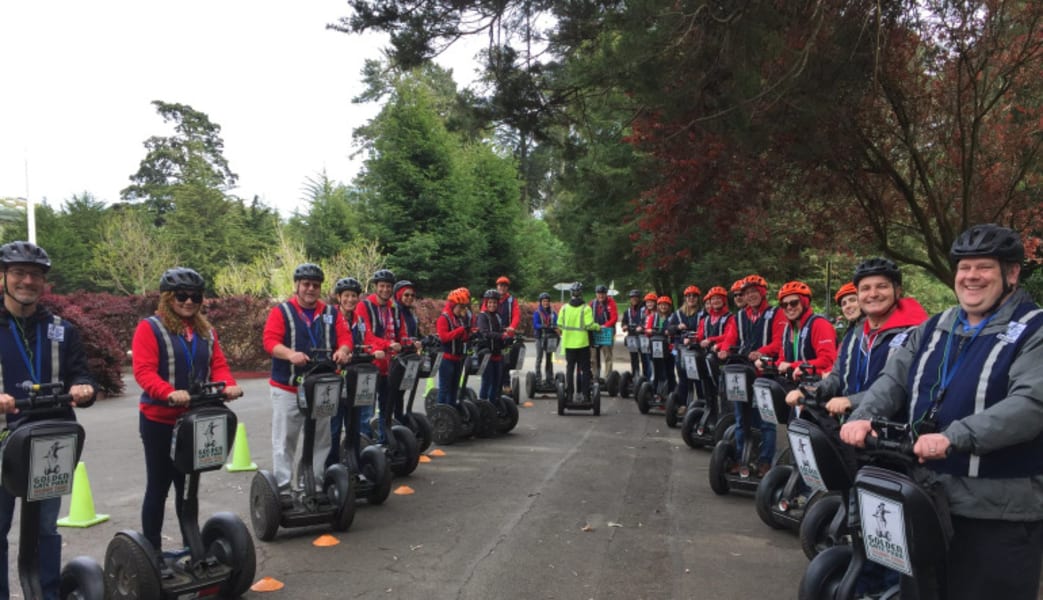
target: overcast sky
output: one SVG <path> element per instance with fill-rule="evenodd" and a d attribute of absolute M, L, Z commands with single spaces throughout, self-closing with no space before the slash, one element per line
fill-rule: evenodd
<path fill-rule="evenodd" d="M 83 190 L 106 202 L 116 201 L 146 153 L 142 144 L 149 136 L 172 134 L 150 103 L 155 100 L 188 104 L 221 126 L 226 156 L 240 183 L 233 193 L 250 200 L 255 194 L 287 216 L 300 205 L 305 180 L 324 170 L 335 181 L 350 182 L 361 162 L 352 159 L 351 131 L 378 112 L 377 105 L 353 105 L 350 99 L 361 91 L 360 72 L 364 59 L 379 58 L 384 38 L 351 36 L 324 28 L 349 12 L 346 0 L 308 0 L 296 2 L 265 0 L 180 0 L 176 2 L 141 0 L 50 1 L 8 0 L 0 5 L 0 197 L 23 197 L 27 194 L 56 206 Z M 460 47 L 439 61 L 453 69 L 457 82 L 472 80 L 471 48 Z"/>

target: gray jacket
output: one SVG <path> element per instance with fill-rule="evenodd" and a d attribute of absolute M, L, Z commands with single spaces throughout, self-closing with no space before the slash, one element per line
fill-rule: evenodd
<path fill-rule="evenodd" d="M 952 423 L 942 433 L 949 439 L 954 451 L 983 455 L 1001 448 L 1033 439 L 1043 431 L 1043 328 L 1025 334 L 1030 336 L 1024 343 L 1009 372 L 1009 389 L 1017 391 L 991 407 Z M 1043 521 L 1043 474 L 1026 478 L 996 479 L 956 476 L 932 473 L 932 477 L 943 485 L 948 497 L 952 514 L 972 518 L 1017 521 Z M 903 346 L 894 352 L 880 376 L 864 394 L 850 419 L 866 419 L 874 416 L 888 418 L 901 412 L 909 403 L 908 374 L 915 355 L 922 343 L 925 325 L 912 329 Z M 1020 303 L 1034 303 L 1029 294 L 1019 288 L 1000 308 L 980 335 L 984 337 L 1004 334 L 1014 309 Z M 950 331 L 957 311 L 951 311 L 938 322 L 938 329 Z M 955 335 L 965 335 L 958 326 Z"/>

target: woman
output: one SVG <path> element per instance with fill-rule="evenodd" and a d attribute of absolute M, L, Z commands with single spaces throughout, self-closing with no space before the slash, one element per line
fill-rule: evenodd
<path fill-rule="evenodd" d="M 482 400 L 495 401 L 502 387 L 500 383 L 503 341 L 505 334 L 505 327 L 498 312 L 500 297 L 500 293 L 494 289 L 490 289 L 484 292 L 480 310 L 475 319 L 475 326 L 482 335 L 490 350 L 489 364 L 482 374 L 479 391 L 478 398 Z"/>
<path fill-rule="evenodd" d="M 545 292 L 539 295 L 539 304 L 533 314 L 533 325 L 536 341 L 536 375 L 538 379 L 541 371 L 545 373 L 545 382 L 553 382 L 552 353 L 544 350 L 549 339 L 556 336 L 555 330 L 557 326 L 557 313 L 552 309 L 550 295 Z"/>
<path fill-rule="evenodd" d="M 701 297 L 701 291 L 696 285 L 689 285 L 683 292 L 684 299 L 681 307 L 669 317 L 667 325 L 668 330 L 673 336 L 674 352 L 672 356 L 676 369 L 677 389 L 681 406 L 687 406 L 689 402 L 688 394 L 689 382 L 684 363 L 681 357 L 681 349 L 683 345 L 695 345 L 700 322 L 706 314 L 700 307 Z"/>
<path fill-rule="evenodd" d="M 646 336 L 660 335 L 669 340 L 669 333 L 668 326 L 673 309 L 672 299 L 665 295 L 658 297 L 655 311 L 649 314 L 646 319 L 644 330 Z M 658 366 L 653 361 L 653 380 L 658 388 L 660 382 L 666 382 L 668 394 L 676 389 L 676 380 L 674 374 L 673 358 L 669 347 L 664 347 L 662 359 Z"/>
<path fill-rule="evenodd" d="M 439 382 L 437 403 L 456 406 L 465 355 L 471 328 L 470 293 L 466 288 L 457 288 L 448 294 L 446 303 L 436 322 L 436 329 L 444 356 L 439 369 Z"/>
<path fill-rule="evenodd" d="M 163 273 L 160 282 L 160 297 L 156 314 L 140 321 L 132 341 L 133 370 L 135 379 L 143 390 L 139 403 L 139 430 L 145 452 L 147 483 L 141 513 L 143 534 L 157 552 L 161 551 L 165 503 L 172 482 L 176 490 L 175 509 L 180 519 L 182 514 L 185 476 L 176 469 L 171 458 L 171 443 L 175 421 L 187 410 L 192 387 L 211 381 L 226 383 L 224 393 L 229 400 L 242 396 L 242 390 L 234 380 L 213 328 L 201 312 L 205 281 L 196 271 L 186 268 L 172 268 Z"/>
<path fill-rule="evenodd" d="M 857 289 L 854 283 L 849 282 L 841 286 L 836 293 L 834 298 L 836 303 L 840 308 L 843 318 L 846 322 L 846 326 L 849 327 L 855 323 L 862 315 L 860 307 L 859 308 Z"/>
<path fill-rule="evenodd" d="M 701 321 L 701 325 L 698 331 L 697 339 L 702 347 L 711 350 L 716 350 L 719 343 L 723 341 L 725 328 L 731 316 L 727 302 L 728 293 L 722 286 L 715 286 L 710 289 L 704 299 L 706 306 L 706 317 Z"/>
<path fill-rule="evenodd" d="M 336 281 L 334 289 L 334 300 L 340 310 L 351 333 L 354 346 L 359 349 L 364 345 L 365 329 L 365 323 L 356 309 L 363 291 L 361 283 L 354 277 L 345 277 Z M 337 414 L 332 417 L 331 424 L 331 444 L 329 453 L 326 460 L 326 467 L 340 461 L 340 447 L 342 431 L 347 431 L 350 415 L 343 403 L 339 403 Z M 373 355 L 383 357 L 383 352 L 378 351 Z"/>

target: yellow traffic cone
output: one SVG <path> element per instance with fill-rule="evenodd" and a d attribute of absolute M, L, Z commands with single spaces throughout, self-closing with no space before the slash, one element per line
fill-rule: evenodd
<path fill-rule="evenodd" d="M 89 481 L 85 465 L 82 461 L 77 464 L 74 475 L 71 498 L 70 516 L 57 520 L 57 526 L 86 528 L 108 520 L 110 515 L 104 514 L 100 515 L 96 514 Z"/>
<path fill-rule="evenodd" d="M 256 463 L 252 462 L 244 423 L 239 422 L 235 438 L 231 463 L 225 465 L 226 470 L 230 472 L 255 471 L 258 469 Z"/>

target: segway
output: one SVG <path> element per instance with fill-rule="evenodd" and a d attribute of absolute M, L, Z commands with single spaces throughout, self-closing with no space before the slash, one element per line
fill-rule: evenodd
<path fill-rule="evenodd" d="M 506 434 L 515 428 L 519 419 L 519 414 L 517 397 L 512 395 L 502 395 L 491 400 L 495 413 L 494 428 L 497 434 Z M 505 358 L 508 361 L 504 367 L 505 371 L 520 369 L 524 360 L 524 342 L 521 338 L 511 337 L 505 340 L 506 347 Z M 512 384 L 514 392 L 518 392 L 516 382 Z"/>
<path fill-rule="evenodd" d="M 437 376 L 442 358 L 438 337 L 428 335 L 421 341 L 422 349 L 420 354 L 421 360 L 417 375 L 410 390 L 404 413 L 404 425 L 412 431 L 417 440 L 419 452 L 423 453 L 429 448 L 433 441 L 430 421 L 425 413 L 415 412 L 413 408 L 418 389 L 419 380 Z"/>
<path fill-rule="evenodd" d="M 690 448 L 712 448 L 723 438 L 725 433 L 735 422 L 734 412 L 730 408 L 723 386 L 719 385 L 721 375 L 716 354 L 705 350 L 700 354 L 701 347 L 697 348 L 693 347 L 702 393 L 686 410 L 681 426 L 682 438 Z M 690 358 L 683 357 L 686 362 Z"/>
<path fill-rule="evenodd" d="M 534 371 L 526 372 L 526 385 L 528 398 L 533 399 L 538 394 L 556 394 L 555 376 L 549 379 L 544 379 L 539 376 L 542 370 L 542 365 L 537 364 Z M 560 337 L 557 333 L 545 330 L 540 338 L 535 343 L 542 345 L 544 354 L 549 356 L 556 352 L 560 341 Z"/>
<path fill-rule="evenodd" d="M 600 384 L 597 379 L 592 377 L 590 382 L 584 381 L 583 371 L 577 368 L 576 376 L 580 383 L 571 398 L 568 397 L 564 375 L 559 379 L 555 379 L 558 416 L 564 416 L 566 410 L 590 410 L 594 416 L 600 416 L 601 398 Z"/>
<path fill-rule="evenodd" d="M 85 436 L 82 426 L 74 420 L 47 419 L 21 423 L 16 429 L 7 433 L 0 448 L 0 459 L 3 487 L 11 496 L 20 498 L 20 513 L 18 571 L 24 598 L 38 600 L 44 598 L 40 580 L 40 501 L 70 494 L 72 490 L 73 472 L 82 452 Z M 71 561 L 61 570 L 59 590 L 61 599 L 76 598 L 87 600 L 101 600 L 104 596 L 105 579 L 100 565 L 90 557 L 80 556 Z M 15 400 L 15 407 L 26 417 L 46 417 L 70 406 L 72 395 L 62 393 L 64 386 L 62 382 L 36 384 L 26 381 L 19 386 L 28 393 L 28 397 Z"/>
<path fill-rule="evenodd" d="M 661 409 L 665 407 L 666 397 L 670 394 L 667 358 L 670 348 L 668 339 L 665 335 L 655 334 L 648 337 L 649 351 L 653 364 L 653 381 L 642 381 L 638 387 L 635 396 L 640 414 L 647 414 L 653 409 Z"/>
<path fill-rule="evenodd" d="M 731 490 L 755 493 L 759 482 L 756 469 L 751 467 L 760 451 L 761 439 L 760 429 L 750 426 L 756 409 L 752 406 L 753 394 L 753 385 L 756 375 L 753 364 L 743 356 L 730 355 L 722 367 L 725 392 L 728 400 L 737 404 L 742 412 L 744 443 L 741 456 L 737 450 L 736 423 L 730 426 L 720 441 L 714 447 L 709 464 L 709 481 L 711 489 L 718 495 L 728 494 Z M 733 473 L 733 466 L 737 467 Z"/>
<path fill-rule="evenodd" d="M 386 440 L 383 445 L 391 471 L 397 476 L 409 476 L 418 466 L 420 452 L 419 443 L 413 431 L 403 424 L 399 424 L 394 418 L 394 407 L 398 402 L 403 401 L 405 392 L 415 388 L 422 360 L 412 341 L 404 341 L 400 352 L 394 355 L 389 362 L 388 381 L 388 407 L 377 406 L 371 424 L 371 431 L 384 431 Z M 416 422 L 411 413 L 410 420 Z M 426 416 L 420 416 L 426 420 Z"/>
<path fill-rule="evenodd" d="M 687 381 L 687 401 L 682 405 L 680 398 L 679 390 L 675 389 L 667 395 L 664 409 L 666 424 L 669 428 L 677 427 L 687 413 L 689 407 L 697 404 L 699 382 L 700 380 L 698 362 L 705 359 L 706 351 L 695 342 L 695 332 L 688 332 L 683 337 L 683 342 L 678 350 L 678 357 L 684 370 Z"/>
<path fill-rule="evenodd" d="M 471 347 L 463 360 L 463 371 L 455 405 L 437 403 L 438 387 L 432 388 L 425 398 L 427 414 L 432 426 L 432 438 L 438 445 L 450 445 L 461 439 L 474 435 L 483 418 L 476 403 L 478 399 L 475 391 L 466 385 L 471 374 L 480 375 L 488 364 L 490 355 L 485 353 L 481 356 L 476 355 Z M 485 418 L 491 418 L 492 414 L 490 411 Z"/>
<path fill-rule="evenodd" d="M 350 417 L 346 433 L 342 442 L 340 454 L 342 464 L 349 473 L 355 500 L 365 499 L 369 504 L 379 505 L 386 501 L 391 491 L 392 471 L 386 454 L 381 447 L 363 443 L 360 428 L 362 409 L 376 405 L 379 370 L 373 363 L 374 356 L 365 348 L 356 347 L 351 361 L 343 370 L 345 388 L 341 400 Z"/>
<path fill-rule="evenodd" d="M 594 376 L 597 380 L 599 384 L 606 392 L 611 397 L 617 396 L 620 390 L 621 376 L 619 372 L 611 369 L 611 365 L 605 365 L 608 370 L 607 374 L 602 373 L 601 357 L 600 348 L 605 347 L 611 347 L 614 343 L 614 328 L 602 326 L 599 331 L 595 332 L 593 336 L 594 340 L 591 350 L 595 353 L 594 359 Z"/>
<path fill-rule="evenodd" d="M 261 469 L 257 471 L 252 481 L 250 492 L 250 516 L 255 535 L 263 541 L 273 540 L 279 528 L 294 528 L 328 523 L 336 531 L 347 531 L 354 517 L 356 491 L 349 471 L 343 464 L 337 463 L 326 468 L 320 489 L 313 470 L 316 421 L 320 419 L 330 420 L 335 414 L 344 394 L 344 380 L 337 372 L 337 367 L 330 358 L 330 350 L 313 350 L 310 362 L 304 373 L 297 378 L 297 407 L 305 418 L 301 453 L 296 469 L 296 486 L 292 481 L 288 489 L 280 489 L 273 472 Z M 358 437 L 357 420 L 354 414 L 346 437 Z"/>
<path fill-rule="evenodd" d="M 504 339 L 505 345 L 503 372 L 505 377 L 510 373 L 509 382 L 509 388 L 505 394 L 511 398 L 516 406 L 520 403 L 521 393 L 520 378 L 518 373 L 524 365 L 525 353 L 524 339 L 514 336 Z"/>
<path fill-rule="evenodd" d="M 179 523 L 182 535 L 188 546 L 188 553 L 180 556 L 162 556 L 140 532 L 129 530 L 119 531 L 108 545 L 105 558 L 106 597 L 110 599 L 183 598 L 219 594 L 224 597 L 235 598 L 246 592 L 253 582 L 256 566 L 254 543 L 246 526 L 234 512 L 220 512 L 208 519 L 200 531 L 198 520 L 199 505 L 198 496 L 200 473 L 222 468 L 233 444 L 237 421 L 235 414 L 225 406 L 224 382 L 201 383 L 190 391 L 189 410 L 180 416 L 174 427 L 171 450 L 174 467 L 187 477 Z"/>
<path fill-rule="evenodd" d="M 636 378 L 640 375 L 640 371 L 635 373 L 628 370 L 623 372 L 620 377 L 619 390 L 619 396 L 623 398 L 628 398 L 632 395 L 636 394 L 637 387 L 635 383 Z M 640 354 L 640 342 L 638 338 L 643 336 L 628 331 L 624 337 L 624 345 L 629 355 L 635 353 Z M 640 367 L 640 355 L 638 361 Z"/>

